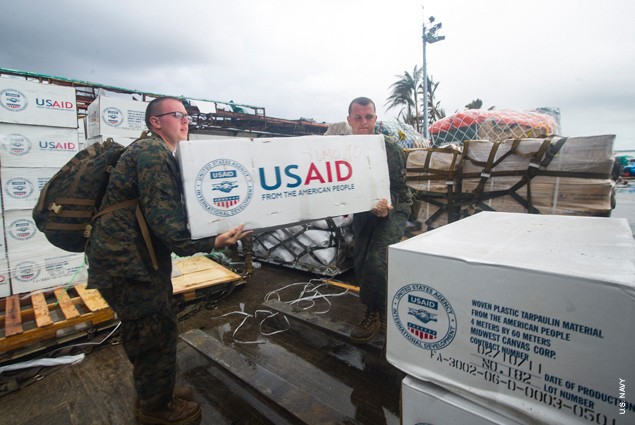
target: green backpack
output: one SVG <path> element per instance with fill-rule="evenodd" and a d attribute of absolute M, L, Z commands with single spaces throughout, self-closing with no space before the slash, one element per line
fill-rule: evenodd
<path fill-rule="evenodd" d="M 41 191 L 38 201 L 32 212 L 32 216 L 38 229 L 43 232 L 50 243 L 57 247 L 70 252 L 84 252 L 92 229 L 92 223 L 97 217 L 122 208 L 136 206 L 136 216 L 155 268 L 157 268 L 154 252 L 151 244 L 149 231 L 136 199 L 121 202 L 100 210 L 100 205 L 107 188 L 111 171 L 126 148 L 109 137 L 106 141 L 93 144 L 80 151 L 49 180 Z"/>

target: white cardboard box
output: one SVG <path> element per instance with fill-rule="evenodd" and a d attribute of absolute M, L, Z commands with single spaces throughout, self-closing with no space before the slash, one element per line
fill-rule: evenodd
<path fill-rule="evenodd" d="M 17 209 L 26 209 L 33 208 L 37 202 L 41 191 L 50 178 L 60 169 L 58 168 L 20 168 L 0 167 L 0 178 L 2 186 L 2 198 L 4 210 Z"/>
<path fill-rule="evenodd" d="M 583 419 L 596 423 L 632 424 L 635 418 L 634 398 L 628 388 L 628 382 L 635 382 L 635 325 L 635 242 L 626 219 L 483 212 L 389 247 L 387 360 L 411 376 L 434 382 L 451 390 L 465 391 L 519 410 L 539 421 L 563 424 L 579 423 Z"/>
<path fill-rule="evenodd" d="M 89 139 L 99 136 L 112 136 L 137 138 L 147 128 L 145 124 L 145 113 L 148 102 L 143 102 L 100 95 L 89 106 L 87 110 L 86 123 L 86 138 Z"/>
<path fill-rule="evenodd" d="M 87 279 L 87 271 L 84 265 L 84 254 L 67 252 L 50 244 L 43 233 L 38 230 L 31 216 L 31 210 L 9 210 L 4 212 L 4 231 L 7 242 L 7 254 L 13 294 L 71 284 L 84 283 Z"/>
<path fill-rule="evenodd" d="M 485 401 L 479 404 L 460 395 L 429 382 L 419 380 L 407 375 L 402 381 L 401 392 L 401 424 L 406 425 L 424 424 L 433 425 L 446 425 L 451 424 L 464 425 L 513 425 L 526 424 L 531 422 L 499 407 L 485 406 Z"/>
<path fill-rule="evenodd" d="M 262 229 L 370 210 L 381 198 L 390 200 L 388 171 L 383 136 L 379 135 L 362 136 L 306 136 L 302 137 L 184 141 L 180 143 L 177 153 L 181 168 L 188 219 L 192 237 L 196 239 L 219 234 L 239 224 L 245 224 L 245 229 Z"/>
<path fill-rule="evenodd" d="M 4 226 L 0 226 L 0 297 L 5 297 L 11 295 L 10 276 L 6 250 L 4 230 Z M 1 210 L 0 212 L 0 220 L 3 219 Z"/>
<path fill-rule="evenodd" d="M 76 94 L 74 87 L 69 87 L 35 82 L 11 78 L 0 78 L 0 122 L 19 124 L 41 125 L 45 126 L 77 128 Z"/>
<path fill-rule="evenodd" d="M 8 262 L 5 256 L 0 256 L 0 297 L 6 297 L 11 295 L 11 286 L 9 268 Z"/>
<path fill-rule="evenodd" d="M 2 145 L 0 163 L 1 167 L 61 167 L 69 161 L 79 150 L 78 133 L 77 129 L 69 128 L 8 124 L 0 124 L 0 144 Z"/>
<path fill-rule="evenodd" d="M 14 263 L 18 261 L 29 259 L 36 257 L 48 257 L 59 256 L 67 254 L 68 252 L 51 244 L 43 233 L 39 231 L 32 217 L 32 209 L 25 209 L 23 210 L 8 210 L 4 211 L 4 223 L 3 232 L 6 239 L 6 250 L 8 258 Z"/>
<path fill-rule="evenodd" d="M 84 261 L 84 253 L 71 253 L 67 252 L 61 255 L 41 256 L 43 255 L 35 256 L 31 259 L 19 260 L 15 260 L 9 259 L 12 293 L 17 294 L 36 290 L 83 283 L 87 282 L 87 271 Z"/>

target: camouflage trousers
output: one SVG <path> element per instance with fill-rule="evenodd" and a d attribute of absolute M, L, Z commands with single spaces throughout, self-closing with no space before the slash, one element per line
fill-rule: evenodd
<path fill-rule="evenodd" d="M 386 308 L 387 278 L 387 250 L 388 246 L 400 241 L 403 236 L 409 215 L 410 203 L 400 208 L 396 205 L 387 218 L 379 218 L 369 212 L 358 213 L 354 215 L 352 227 L 354 235 L 353 262 L 356 276 L 360 286 L 360 302 L 370 309 L 385 312 Z"/>
<path fill-rule="evenodd" d="M 146 282 L 114 277 L 106 278 L 110 281 L 100 285 L 99 291 L 120 319 L 123 347 L 128 358 L 133 366 L 134 385 L 139 398 L 141 407 L 145 409 L 154 409 L 165 405 L 172 399 L 176 373 L 176 346 L 178 334 L 176 316 L 171 304 L 172 296 L 172 286 L 170 274 L 156 273 L 152 282 Z"/>

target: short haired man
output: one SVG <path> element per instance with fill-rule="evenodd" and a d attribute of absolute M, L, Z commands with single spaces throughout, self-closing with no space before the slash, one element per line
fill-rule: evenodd
<path fill-rule="evenodd" d="M 135 142 L 125 150 L 112 173 L 101 207 L 107 207 L 126 200 L 136 199 L 147 224 L 156 261 L 155 265 L 135 216 L 136 206 L 119 209 L 97 218 L 86 251 L 89 267 L 88 286 L 99 290 L 121 321 L 123 347 L 133 367 L 134 384 L 138 396 L 136 414 L 139 422 L 152 424 L 189 423 L 201 417 L 200 406 L 192 400 L 193 394 L 190 388 L 175 388 L 177 328 L 176 315 L 172 308 L 171 253 L 186 256 L 233 244 L 250 232 L 244 232 L 242 225 L 215 237 L 192 240 L 189 232 L 183 203 L 179 165 L 174 156 L 178 143 L 188 137 L 189 117 L 183 104 L 178 98 L 162 97 L 149 102 L 146 111 L 146 123 L 151 135 Z"/>
<path fill-rule="evenodd" d="M 354 343 L 364 344 L 371 341 L 381 327 L 382 316 L 385 316 L 387 285 L 387 249 L 389 245 L 400 241 L 403 236 L 413 202 L 412 195 L 406 184 L 406 175 L 405 154 L 400 146 L 384 138 L 390 179 L 390 201 L 383 199 L 370 211 L 354 214 L 352 227 L 354 235 L 353 259 L 355 272 L 360 286 L 360 300 L 366 309 L 365 316 L 349 335 Z M 349 106 L 347 120 L 352 129 L 353 134 L 374 134 L 377 117 L 374 101 L 366 97 L 360 97 L 353 100 Z"/>

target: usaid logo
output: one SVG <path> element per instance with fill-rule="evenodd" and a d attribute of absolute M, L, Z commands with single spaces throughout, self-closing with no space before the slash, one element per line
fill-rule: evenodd
<path fill-rule="evenodd" d="M 26 219 L 17 219 L 10 223 L 8 228 L 9 234 L 13 239 L 20 240 L 26 240 L 30 239 L 37 233 L 37 229 L 35 224 L 32 220 Z"/>
<path fill-rule="evenodd" d="M 13 278 L 21 282 L 28 282 L 36 280 L 40 274 L 40 269 L 35 262 L 31 261 L 26 261 L 16 265 L 15 269 L 15 273 L 13 274 Z"/>
<path fill-rule="evenodd" d="M 242 164 L 230 159 L 217 159 L 205 165 L 198 173 L 195 182 L 195 194 L 199 202 L 205 210 L 214 215 L 221 217 L 233 216 L 243 211 L 253 198 L 254 186 L 252 176 Z"/>
<path fill-rule="evenodd" d="M 73 102 L 67 101 L 59 100 L 44 98 L 36 98 L 36 106 L 39 108 L 52 110 L 69 111 L 74 111 L 74 106 Z"/>
<path fill-rule="evenodd" d="M 34 191 L 34 187 L 32 183 L 28 180 L 22 177 L 16 177 L 8 180 L 5 184 L 5 192 L 10 196 L 14 198 L 21 199 L 28 198 Z"/>
<path fill-rule="evenodd" d="M 38 141 L 38 146 L 40 151 L 47 152 L 45 151 L 55 152 L 59 151 L 66 152 L 76 152 L 78 147 L 76 143 L 69 141 L 63 141 L 43 139 Z"/>
<path fill-rule="evenodd" d="M 17 112 L 24 110 L 28 105 L 28 100 L 26 96 L 21 92 L 17 90 L 13 89 L 5 89 L 0 92 L 0 104 L 6 109 L 10 111 Z"/>
<path fill-rule="evenodd" d="M 108 125 L 115 127 L 119 127 L 123 123 L 124 119 L 124 115 L 122 111 L 117 108 L 113 107 L 107 107 L 102 113 L 102 120 Z"/>
<path fill-rule="evenodd" d="M 15 133 L 13 133 L 6 136 L 3 141 L 2 146 L 3 144 L 4 151 L 14 156 L 20 156 L 27 155 L 31 151 L 32 145 L 31 141 L 23 135 Z"/>
<path fill-rule="evenodd" d="M 455 311 L 447 299 L 439 292 L 433 288 L 423 284 L 409 284 L 402 287 L 394 296 L 392 302 L 392 316 L 395 324 L 403 336 L 411 343 L 423 349 L 430 350 L 442 349 L 450 344 L 456 335 L 457 325 Z"/>

